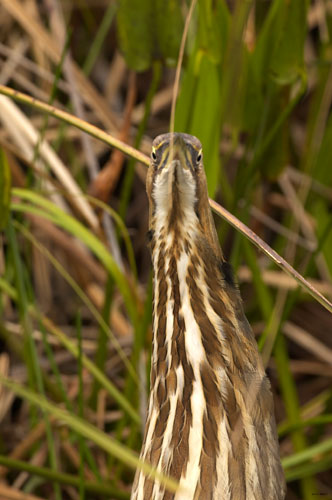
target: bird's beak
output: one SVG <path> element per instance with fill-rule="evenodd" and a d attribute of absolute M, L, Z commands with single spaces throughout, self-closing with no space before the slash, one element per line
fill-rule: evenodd
<path fill-rule="evenodd" d="M 186 155 L 186 147 L 185 143 L 181 137 L 182 136 L 176 136 L 174 141 L 170 141 L 169 152 L 169 158 L 166 166 L 172 165 L 177 168 L 181 168 L 184 170 L 188 170 L 188 163 Z"/>

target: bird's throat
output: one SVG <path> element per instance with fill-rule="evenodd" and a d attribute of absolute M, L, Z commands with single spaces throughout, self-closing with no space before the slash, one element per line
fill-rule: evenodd
<path fill-rule="evenodd" d="M 151 373 L 151 390 L 146 441 L 152 443 L 144 458 L 182 483 L 182 487 L 189 490 L 188 498 L 193 498 L 200 482 L 200 477 L 215 470 L 219 448 L 218 432 L 226 432 L 221 429 L 222 401 L 215 372 L 216 368 L 222 370 L 223 359 L 220 332 L 220 319 L 217 313 L 209 303 L 208 281 L 206 277 L 207 270 L 199 246 L 199 233 L 195 224 L 189 223 L 176 232 L 155 232 L 152 247 L 152 255 L 154 275 L 153 347 Z M 211 253 L 209 259 L 215 259 Z"/>

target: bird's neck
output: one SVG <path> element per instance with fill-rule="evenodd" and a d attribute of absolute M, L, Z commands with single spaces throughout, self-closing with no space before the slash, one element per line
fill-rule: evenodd
<path fill-rule="evenodd" d="M 260 386 L 264 374 L 254 340 L 244 317 L 238 292 L 222 263 L 214 253 L 199 225 L 194 219 L 182 223 L 176 218 L 177 231 L 173 231 L 169 225 L 154 223 L 151 243 L 154 279 L 153 335 L 150 400 L 141 457 L 159 470 L 178 480 L 182 491 L 187 491 L 185 496 L 177 495 L 168 498 L 229 498 L 228 473 L 238 499 L 245 499 L 245 460 L 243 455 L 244 443 L 250 443 L 244 437 L 245 422 L 241 415 L 241 406 L 248 394 L 252 394 L 252 400 L 256 402 L 255 392 Z M 163 486 L 139 473 L 136 478 L 135 491 L 145 493 L 139 498 L 150 499 L 163 498 Z M 236 384 L 240 389 L 237 394 L 233 389 Z M 249 421 L 248 430 L 252 428 Z"/>
<path fill-rule="evenodd" d="M 149 221 L 154 279 L 153 336 L 150 398 L 141 458 L 163 473 L 179 481 L 179 490 L 173 495 L 160 484 L 138 469 L 132 491 L 132 500 L 206 500 L 280 499 L 280 495 L 276 494 L 282 474 L 278 453 L 274 420 L 271 416 L 272 399 L 254 338 L 244 315 L 238 291 L 222 255 L 209 206 L 204 171 L 193 173 L 175 161 L 159 171 L 151 167 L 147 184 L 150 203 Z"/>
<path fill-rule="evenodd" d="M 176 370 L 186 373 L 187 378 L 196 368 L 200 373 L 205 365 L 212 370 L 239 370 L 255 368 L 257 363 L 256 346 L 252 348 L 253 340 L 250 328 L 244 317 L 240 297 L 226 263 L 216 256 L 200 226 L 198 218 L 192 215 L 186 219 L 176 220 L 174 228 L 164 223 L 154 223 L 152 245 L 152 257 L 154 277 L 153 336 L 152 369 L 152 386 L 156 385 L 156 379 L 163 380 L 169 376 L 173 378 Z M 245 359 L 239 350 L 241 344 L 248 351 Z"/>
<path fill-rule="evenodd" d="M 198 330 L 193 311 L 194 292 L 193 287 L 193 278 L 199 271 L 200 266 L 195 242 L 198 233 L 196 221 L 186 220 L 186 223 L 175 223 L 173 231 L 164 224 L 156 224 L 152 247 L 152 255 L 154 279 L 153 334 L 154 332 L 152 359 L 152 385 L 159 384 L 156 379 L 165 380 L 169 377 L 169 384 L 171 379 L 179 381 L 181 386 L 185 372 L 187 385 L 189 376 L 191 387 L 193 380 L 193 368 L 203 354 L 199 348 L 200 342 L 200 334 Z M 192 341 L 189 343 L 189 334 Z"/>
<path fill-rule="evenodd" d="M 163 234 L 163 225 L 155 233 L 152 253 L 154 280 L 153 344 L 151 372 L 151 389 L 149 411 L 149 420 L 156 420 L 156 425 L 151 427 L 154 431 L 155 451 L 149 457 L 152 462 L 178 480 L 194 484 L 194 477 L 199 475 L 199 456 L 191 453 L 193 449 L 202 448 L 204 411 L 205 400 L 200 371 L 206 356 L 202 342 L 201 333 L 194 310 L 196 301 L 198 306 L 201 301 L 199 287 L 195 280 L 199 273 L 199 264 L 195 242 L 197 231 L 195 224 L 187 220 L 185 224 L 177 225 L 175 231 L 168 231 Z M 215 436 L 215 443 L 219 442 Z"/>
<path fill-rule="evenodd" d="M 203 238 L 197 221 L 193 218 L 177 224 L 175 232 L 164 224 L 155 224 L 152 245 L 154 281 L 153 343 L 151 374 L 151 390 L 143 458 L 180 481 L 184 488 L 192 489 L 192 499 L 202 478 L 215 474 L 221 433 L 227 433 L 222 418 L 223 413 L 220 381 L 221 377 L 227 378 L 226 365 L 234 362 L 232 352 L 222 344 L 222 315 L 231 322 L 235 320 L 232 308 L 227 312 L 227 305 L 220 301 L 219 293 L 221 278 L 217 260 L 207 242 Z"/>

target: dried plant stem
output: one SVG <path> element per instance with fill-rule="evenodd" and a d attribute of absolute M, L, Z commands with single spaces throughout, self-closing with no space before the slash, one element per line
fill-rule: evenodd
<path fill-rule="evenodd" d="M 82 130 L 112 147 L 116 148 L 129 156 L 146 165 L 149 165 L 149 159 L 146 155 L 132 147 L 108 134 L 97 127 L 77 118 L 69 113 L 56 108 L 8 87 L 0 85 L 0 93 L 18 101 L 31 106 L 43 112 L 46 112 L 59 119 Z M 332 303 L 325 297 L 310 283 L 276 252 L 256 234 L 232 214 L 216 202 L 210 199 L 210 205 L 213 211 L 224 219 L 252 242 L 283 270 L 292 277 L 316 300 L 325 308 L 332 313 Z"/>

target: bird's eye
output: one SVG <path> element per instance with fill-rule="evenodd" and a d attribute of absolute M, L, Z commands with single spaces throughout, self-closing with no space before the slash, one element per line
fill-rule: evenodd
<path fill-rule="evenodd" d="M 197 165 L 198 164 L 201 162 L 202 158 L 202 154 L 201 150 L 197 156 L 196 161 Z"/>
<path fill-rule="evenodd" d="M 151 156 L 154 161 L 156 161 L 157 157 L 154 149 L 152 149 Z"/>

